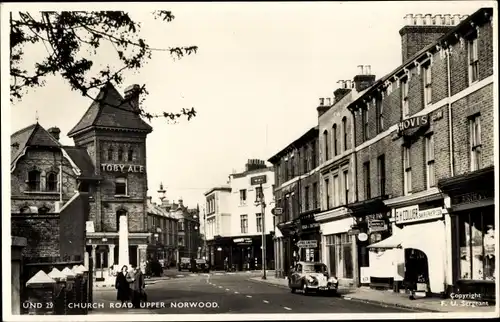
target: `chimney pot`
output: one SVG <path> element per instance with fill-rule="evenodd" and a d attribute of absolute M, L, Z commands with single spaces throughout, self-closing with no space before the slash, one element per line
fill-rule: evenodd
<path fill-rule="evenodd" d="M 365 65 L 365 73 L 366 75 L 370 75 L 371 73 L 371 65 Z"/>
<path fill-rule="evenodd" d="M 412 14 L 408 14 L 404 17 L 405 23 L 405 25 L 413 25 L 413 16 Z"/>
<path fill-rule="evenodd" d="M 364 73 L 364 66 L 362 65 L 358 65 L 359 71 L 359 75 L 363 75 Z"/>
<path fill-rule="evenodd" d="M 432 19 L 432 15 L 430 14 L 426 14 L 424 20 L 424 24 L 427 25 L 431 25 L 433 24 Z"/>
<path fill-rule="evenodd" d="M 320 106 L 324 106 L 324 100 L 326 99 L 322 98 L 319 98 L 319 104 Z"/>
<path fill-rule="evenodd" d="M 461 15 L 459 14 L 455 14 L 453 17 L 453 25 L 457 25 L 459 24 L 461 19 Z"/>
<path fill-rule="evenodd" d="M 416 14 L 415 17 L 415 24 L 421 26 L 419 25 L 423 25 L 423 15 L 421 14 Z"/>
<path fill-rule="evenodd" d="M 444 25 L 451 25 L 451 15 L 449 14 L 445 14 L 444 17 Z"/>
<path fill-rule="evenodd" d="M 329 106 L 331 105 L 331 98 L 326 98 L 326 105 Z"/>
<path fill-rule="evenodd" d="M 461 17 L 461 21 L 462 21 L 466 20 L 469 16 L 470 15 L 462 15 Z"/>
<path fill-rule="evenodd" d="M 61 130 L 57 127 L 52 127 L 48 129 L 49 134 L 58 141 L 59 141 L 60 137 L 60 134 Z"/>
<path fill-rule="evenodd" d="M 441 14 L 436 14 L 434 17 L 434 24 L 436 25 L 440 25 L 444 24 L 442 22 L 443 18 Z"/>

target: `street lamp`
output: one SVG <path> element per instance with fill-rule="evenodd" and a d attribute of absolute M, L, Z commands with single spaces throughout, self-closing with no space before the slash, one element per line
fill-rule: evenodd
<path fill-rule="evenodd" d="M 261 207 L 261 211 L 262 215 L 261 214 L 262 222 L 262 247 L 261 245 L 262 253 L 262 264 L 263 274 L 262 279 L 265 280 L 267 279 L 266 274 L 266 241 L 265 230 L 266 232 L 265 223 L 265 211 L 266 205 L 263 191 L 262 182 L 260 182 L 260 193 L 259 200 L 255 202 L 258 207 L 259 203 Z"/>

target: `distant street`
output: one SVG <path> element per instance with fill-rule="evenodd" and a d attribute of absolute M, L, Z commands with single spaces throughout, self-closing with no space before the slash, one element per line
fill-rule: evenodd
<path fill-rule="evenodd" d="M 238 273 L 234 274 L 212 273 L 207 276 L 203 274 L 186 274 L 178 273 L 186 276 L 167 280 L 147 281 L 155 283 L 146 287 L 149 303 L 158 302 L 164 307 L 148 309 L 109 308 L 110 303 L 115 303 L 116 293 L 114 289 L 97 289 L 94 298 L 94 303 L 104 303 L 105 309 L 95 309 L 92 314 L 116 314 L 125 313 L 148 314 L 192 314 L 215 313 L 232 313 L 236 314 L 247 313 L 381 313 L 410 312 L 406 310 L 392 308 L 346 300 L 339 297 L 335 297 L 313 294 L 305 296 L 299 293 L 293 294 L 286 288 L 250 280 L 250 275 L 255 277 L 255 274 Z"/>

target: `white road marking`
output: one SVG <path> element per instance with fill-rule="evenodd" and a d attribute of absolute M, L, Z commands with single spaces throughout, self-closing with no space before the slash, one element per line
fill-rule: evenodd
<path fill-rule="evenodd" d="M 285 307 L 283 308 L 287 310 L 293 310 L 291 308 Z"/>
<path fill-rule="evenodd" d="M 250 295 L 245 296 L 248 298 L 252 298 L 252 296 Z"/>
<path fill-rule="evenodd" d="M 225 274 L 220 273 L 215 273 L 215 275 L 216 275 L 220 276 Z"/>
<path fill-rule="evenodd" d="M 219 286 L 219 288 L 224 288 L 221 286 Z"/>
<path fill-rule="evenodd" d="M 226 288 L 225 290 L 227 291 L 231 291 L 230 290 Z"/>
<path fill-rule="evenodd" d="M 236 291 L 233 293 L 238 294 L 240 293 Z"/>
<path fill-rule="evenodd" d="M 267 304 L 269 303 L 269 301 L 265 300 L 262 301 Z"/>
<path fill-rule="evenodd" d="M 176 277 L 184 277 L 184 275 L 176 275 Z"/>
<path fill-rule="evenodd" d="M 198 276 L 198 274 L 190 274 L 190 276 Z"/>
<path fill-rule="evenodd" d="M 235 275 L 237 273 L 231 272 L 226 274 L 230 275 Z"/>

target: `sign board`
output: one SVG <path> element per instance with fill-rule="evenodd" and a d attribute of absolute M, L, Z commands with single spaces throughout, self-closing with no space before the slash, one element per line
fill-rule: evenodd
<path fill-rule="evenodd" d="M 410 129 L 415 129 L 423 127 L 428 125 L 429 124 L 428 115 L 423 115 L 421 116 L 413 117 L 402 121 L 398 124 L 398 128 L 399 132 L 403 132 Z"/>
<path fill-rule="evenodd" d="M 358 235 L 360 232 L 360 230 L 358 229 L 351 229 L 347 231 L 348 235 Z"/>
<path fill-rule="evenodd" d="M 360 267 L 360 283 L 363 284 L 369 284 L 370 282 L 370 280 L 369 267 Z"/>
<path fill-rule="evenodd" d="M 256 185 L 265 184 L 267 181 L 267 176 L 265 175 L 260 175 L 262 176 L 258 176 L 252 177 L 250 178 L 251 184 L 252 185 Z"/>
<path fill-rule="evenodd" d="M 234 243 L 239 244 L 250 244 L 252 243 L 252 239 L 250 238 L 237 238 L 233 240 Z"/>
<path fill-rule="evenodd" d="M 86 221 L 86 232 L 89 233 L 93 233 L 95 232 L 94 223 L 93 221 Z"/>
<path fill-rule="evenodd" d="M 101 166 L 101 170 L 105 172 L 111 172 L 132 173 L 144 173 L 145 171 L 145 167 L 141 165 L 136 165 L 116 164 L 102 163 Z"/>
<path fill-rule="evenodd" d="M 402 224 L 421 221 L 432 219 L 442 218 L 443 213 L 442 212 L 442 208 L 434 208 L 422 210 L 420 212 L 418 205 L 397 209 L 396 210 L 395 220 L 396 224 Z"/>
<path fill-rule="evenodd" d="M 300 248 L 316 248 L 317 246 L 317 240 L 301 240 L 297 242 L 297 246 Z"/>
<path fill-rule="evenodd" d="M 470 192 L 463 194 L 457 195 L 452 198 L 452 205 L 467 204 L 477 202 L 483 200 L 489 199 L 494 197 L 493 191 L 487 191 L 489 192 L 484 191 L 478 192 L 474 191 L 476 192 Z"/>
<path fill-rule="evenodd" d="M 368 221 L 368 228 L 370 232 L 373 232 L 386 231 L 388 227 L 387 226 L 386 222 L 383 220 L 372 220 Z"/>
<path fill-rule="evenodd" d="M 309 223 L 311 224 L 306 224 L 301 226 L 301 229 L 304 230 L 308 229 L 312 229 L 320 227 L 320 224 L 318 223 Z"/>
<path fill-rule="evenodd" d="M 283 213 L 283 209 L 278 207 L 274 207 L 276 208 L 273 208 L 271 212 L 272 212 L 273 215 L 282 215 Z"/>

